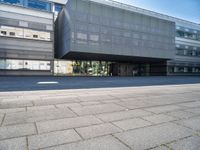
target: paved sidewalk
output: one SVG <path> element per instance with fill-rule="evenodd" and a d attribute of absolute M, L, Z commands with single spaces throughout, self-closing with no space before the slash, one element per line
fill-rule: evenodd
<path fill-rule="evenodd" d="M 180 85 L 167 85 L 147 86 L 133 87 L 113 88 L 79 89 L 53 90 L 34 91 L 0 92 L 0 150 L 91 150 L 144 150 L 148 149 L 157 150 L 200 150 L 200 84 L 184 84 Z"/>

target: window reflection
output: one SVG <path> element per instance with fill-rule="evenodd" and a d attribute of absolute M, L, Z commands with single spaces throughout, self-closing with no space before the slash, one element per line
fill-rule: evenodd
<path fill-rule="evenodd" d="M 109 76 L 109 66 L 110 62 L 100 61 L 56 61 L 54 62 L 55 70 L 55 74 L 67 75 L 78 76 Z"/>
<path fill-rule="evenodd" d="M 49 11 L 51 11 L 51 3 L 41 0 L 1 0 L 0 2 L 12 4 L 19 5 L 26 7 L 37 9 Z"/>
<path fill-rule="evenodd" d="M 0 59 L 0 69 L 11 70 L 50 70 L 50 61 L 45 61 L 29 60 L 22 60 L 6 59 Z"/>
<path fill-rule="evenodd" d="M 177 30 L 176 32 L 176 36 L 179 37 L 190 39 L 195 40 L 200 40 L 200 34 L 194 33 L 192 33 L 188 31 L 188 32 L 180 30 Z"/>

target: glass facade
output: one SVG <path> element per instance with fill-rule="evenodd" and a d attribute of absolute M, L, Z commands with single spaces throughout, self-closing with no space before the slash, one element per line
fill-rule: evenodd
<path fill-rule="evenodd" d="M 46 61 L 30 60 L 23 60 L 7 59 L 0 59 L 0 70 L 37 70 L 50 71 L 51 69 L 50 61 Z"/>
<path fill-rule="evenodd" d="M 179 37 L 193 40 L 197 40 L 200 41 L 200 31 L 192 30 L 193 29 L 188 29 L 181 27 L 182 28 L 179 27 L 176 31 L 176 36 Z"/>
<path fill-rule="evenodd" d="M 55 3 L 55 12 L 59 13 L 62 9 L 62 5 L 60 4 Z"/>
<path fill-rule="evenodd" d="M 51 11 L 51 3 L 47 2 L 48 1 L 36 0 L 0 0 L 0 2 L 5 3 L 17 5 L 21 5 L 21 6 L 30 8 L 42 10 L 47 11 Z"/>
<path fill-rule="evenodd" d="M 177 45 L 176 48 L 176 55 L 183 56 L 198 57 L 200 57 L 200 47 L 195 47 L 184 45 Z"/>
<path fill-rule="evenodd" d="M 56 61 L 54 62 L 54 66 L 55 74 L 58 75 L 62 75 L 79 76 L 109 76 L 109 64 L 111 64 L 111 62 L 99 61 L 82 61 L 77 60 L 73 61 Z"/>

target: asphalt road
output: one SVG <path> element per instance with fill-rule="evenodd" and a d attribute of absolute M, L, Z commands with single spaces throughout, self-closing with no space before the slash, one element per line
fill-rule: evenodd
<path fill-rule="evenodd" d="M 191 84 L 200 83 L 200 76 L 184 76 L 178 77 L 180 76 L 169 77 L 171 76 L 165 77 L 51 77 L 47 76 L 27 77 L 15 77 L 13 76 L 3 77 L 4 76 L 0 77 L 0 91 L 16 91 L 49 90 L 70 89 L 78 89 L 99 88 L 121 87 L 130 87 L 143 86 L 164 85 L 170 85 L 187 84 Z"/>

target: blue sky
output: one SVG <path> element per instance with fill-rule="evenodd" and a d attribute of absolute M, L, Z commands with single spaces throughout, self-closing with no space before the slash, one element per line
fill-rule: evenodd
<path fill-rule="evenodd" d="M 161 13 L 187 20 L 198 23 L 200 24 L 200 0 L 114 0 L 116 1 L 129 4 L 135 6 L 142 8 L 143 8 Z"/>

